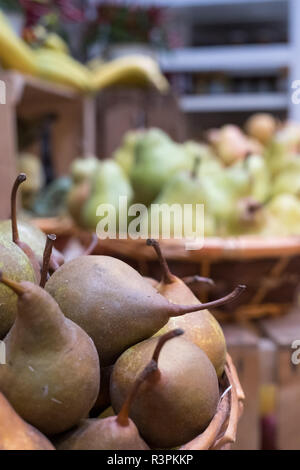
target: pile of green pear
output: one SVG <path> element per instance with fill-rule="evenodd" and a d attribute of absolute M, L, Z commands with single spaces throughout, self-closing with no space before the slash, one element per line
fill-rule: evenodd
<path fill-rule="evenodd" d="M 73 183 L 68 196 L 68 207 L 70 213 L 78 225 L 86 229 L 95 229 L 103 214 L 97 214 L 97 206 L 107 203 L 115 206 L 117 217 L 119 208 L 118 203 L 120 196 L 126 196 L 129 204 L 138 203 L 148 207 L 149 235 L 151 231 L 151 204 L 193 204 L 193 227 L 196 213 L 196 204 L 204 204 L 204 231 L 206 236 L 237 236 L 246 234 L 264 236 L 279 236 L 298 235 L 300 231 L 300 126 L 291 122 L 280 123 L 268 114 L 253 115 L 246 123 L 244 130 L 232 125 L 226 125 L 219 129 L 212 129 L 207 134 L 207 143 L 191 141 L 178 144 L 162 131 L 157 128 L 132 130 L 126 133 L 120 146 L 108 160 L 101 161 L 94 157 L 76 160 L 71 169 Z M 180 232 L 179 221 L 171 219 L 170 236 Z"/>
<path fill-rule="evenodd" d="M 185 282 L 171 273 L 157 241 L 149 239 L 146 243 L 155 249 L 162 271 L 161 283 L 144 277 L 123 261 L 107 256 L 85 254 L 65 263 L 61 254 L 53 249 L 55 235 L 46 236 L 31 225 L 18 222 L 16 214 L 16 197 L 18 188 L 27 177 L 21 173 L 13 186 L 11 218 L 0 223 L 0 329 L 1 351 L 6 353 L 0 364 L 0 450 L 138 450 L 174 448 L 185 444 L 207 430 L 221 403 L 222 393 L 228 384 L 224 370 L 226 359 L 226 344 L 221 327 L 207 309 L 234 301 L 243 291 L 245 286 L 239 286 L 226 296 L 202 305 Z M 202 277 L 199 282 L 213 282 Z M 45 244 L 41 255 L 41 244 Z"/>

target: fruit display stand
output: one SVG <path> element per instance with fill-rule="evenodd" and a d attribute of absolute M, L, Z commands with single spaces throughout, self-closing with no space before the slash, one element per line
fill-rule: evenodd
<path fill-rule="evenodd" d="M 94 99 L 87 97 L 83 97 L 67 87 L 49 83 L 33 77 L 22 75 L 16 72 L 6 72 L 0 70 L 0 79 L 5 83 L 6 93 L 6 104 L 0 104 L 1 141 L 0 146 L 0 194 L 1 202 L 0 215 L 2 219 L 9 215 L 9 192 L 17 171 L 16 150 L 16 127 L 18 118 L 38 123 L 44 118 L 51 115 L 55 118 L 51 131 L 52 159 L 53 168 L 55 176 L 61 176 L 68 173 L 70 162 L 80 154 L 95 153 L 95 112 Z"/>

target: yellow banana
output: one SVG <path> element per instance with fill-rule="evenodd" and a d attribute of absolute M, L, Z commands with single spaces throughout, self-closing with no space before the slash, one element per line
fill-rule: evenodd
<path fill-rule="evenodd" d="M 86 91 L 90 90 L 90 85 L 91 79 L 89 70 L 83 65 L 74 59 L 72 57 L 53 50 L 41 48 L 34 52 L 38 66 L 38 70 L 40 77 L 50 81 L 69 86 L 80 91 Z"/>
<path fill-rule="evenodd" d="M 37 75 L 37 66 L 33 52 L 31 50 L 22 39 L 17 36 L 8 22 L 4 14 L 0 10 L 0 62 L 7 68 L 14 69 L 26 74 Z"/>
<path fill-rule="evenodd" d="M 92 77 L 92 88 L 95 90 L 99 90 L 112 85 L 119 84 L 133 84 L 144 85 L 151 84 L 157 88 L 160 92 L 165 93 L 169 87 L 168 80 L 162 75 L 156 62 L 149 57 L 138 55 L 132 55 L 119 58 L 95 68 L 91 73 Z"/>

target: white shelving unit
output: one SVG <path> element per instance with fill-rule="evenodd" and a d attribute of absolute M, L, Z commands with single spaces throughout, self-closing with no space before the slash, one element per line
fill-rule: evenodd
<path fill-rule="evenodd" d="M 288 96 L 284 93 L 255 93 L 235 94 L 231 94 L 212 95 L 187 95 L 180 98 L 181 109 L 185 112 L 191 113 L 196 112 L 216 112 L 247 111 L 266 111 L 283 110 L 287 108 L 289 104 Z"/>
<path fill-rule="evenodd" d="M 274 44 L 269 44 L 196 47 L 188 47 L 167 52 L 162 52 L 159 57 L 161 67 L 165 73 L 186 73 L 213 72 L 230 73 L 240 72 L 244 74 L 256 72 L 262 74 L 273 73 L 282 69 L 288 69 L 288 89 L 284 92 L 273 92 L 237 94 L 195 95 L 185 95 L 181 97 L 180 102 L 183 111 L 187 113 L 208 112 L 279 111 L 286 111 L 290 118 L 300 121 L 300 106 L 292 103 L 292 92 L 291 83 L 295 80 L 300 80 L 300 0 L 169 0 L 157 0 L 155 4 L 172 8 L 175 17 L 182 18 L 182 23 L 191 20 L 196 16 L 205 24 L 206 18 L 211 21 L 215 18 L 219 24 L 232 21 L 236 22 L 240 20 L 250 22 L 260 19 L 268 21 L 272 18 L 286 22 L 288 34 L 288 43 Z"/>
<path fill-rule="evenodd" d="M 200 47 L 179 49 L 171 52 L 163 52 L 160 56 L 160 63 L 164 72 L 186 72 L 215 71 L 268 70 L 274 70 L 284 67 L 289 67 L 291 60 L 292 50 L 288 44 L 273 44 L 271 45 L 261 45 L 253 46 L 249 45 L 241 46 Z"/>

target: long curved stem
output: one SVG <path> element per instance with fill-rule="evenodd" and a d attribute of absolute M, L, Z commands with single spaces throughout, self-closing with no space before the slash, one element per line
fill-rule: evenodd
<path fill-rule="evenodd" d="M 246 287 L 245 285 L 238 285 L 232 292 L 225 296 L 219 299 L 209 302 L 197 305 L 179 305 L 170 303 L 169 312 L 170 316 L 179 316 L 184 314 L 207 309 L 211 308 L 215 308 L 229 303 L 235 300 L 245 291 Z"/>
<path fill-rule="evenodd" d="M 184 334 L 184 330 L 183 330 L 179 328 L 170 331 L 159 337 L 159 339 L 153 354 L 152 359 L 157 365 L 158 361 L 161 350 L 166 342 L 173 338 L 174 338 L 183 334 Z"/>
<path fill-rule="evenodd" d="M 193 163 L 193 167 L 191 172 L 191 176 L 194 180 L 197 176 L 197 174 L 201 161 L 201 160 L 200 156 L 199 156 L 195 158 Z"/>
<path fill-rule="evenodd" d="M 129 414 L 132 402 L 133 402 L 141 385 L 146 379 L 149 375 L 153 373 L 157 368 L 157 364 L 151 361 L 145 368 L 138 377 L 135 382 L 130 392 L 122 406 L 122 407 L 116 418 L 119 425 L 123 426 L 127 426 L 129 422 Z"/>
<path fill-rule="evenodd" d="M 215 285 L 215 282 L 210 278 L 197 275 L 191 275 L 193 276 L 188 276 L 181 278 L 184 283 L 188 285 L 195 283 L 201 283 L 213 286 Z"/>
<path fill-rule="evenodd" d="M 1 270 L 0 273 L 0 281 L 8 287 L 12 289 L 18 296 L 23 294 L 26 293 L 26 289 L 19 283 L 8 278 L 4 275 L 3 274 Z"/>
<path fill-rule="evenodd" d="M 11 194 L 11 214 L 12 236 L 12 241 L 26 254 L 29 259 L 34 270 L 36 276 L 36 280 L 39 281 L 40 279 L 40 266 L 38 261 L 33 251 L 30 246 L 20 240 L 19 235 L 17 220 L 17 194 L 19 186 L 24 182 L 27 178 L 25 173 L 20 173 L 16 179 L 13 186 Z"/>
<path fill-rule="evenodd" d="M 13 186 L 11 194 L 11 213 L 12 235 L 12 239 L 14 243 L 18 244 L 20 240 L 19 235 L 17 223 L 17 194 L 19 186 L 27 179 L 26 174 L 22 173 L 20 173 L 16 179 Z"/>
<path fill-rule="evenodd" d="M 52 253 L 53 245 L 56 239 L 56 235 L 54 234 L 49 234 L 51 235 L 47 235 L 47 237 L 44 251 L 43 256 L 43 264 L 42 268 L 41 273 L 40 287 L 44 287 L 46 283 L 49 269 L 50 261 Z"/>
<path fill-rule="evenodd" d="M 143 370 L 137 378 L 130 392 L 124 402 L 121 409 L 116 418 L 117 422 L 120 426 L 128 426 L 129 422 L 129 414 L 131 406 L 142 383 L 147 379 L 154 373 L 158 371 L 158 360 L 161 350 L 166 342 L 175 337 L 180 335 L 185 332 L 181 329 L 175 329 L 159 337 L 158 342 L 155 349 L 151 360 Z"/>
<path fill-rule="evenodd" d="M 152 246 L 157 254 L 158 260 L 162 269 L 162 282 L 165 284 L 169 284 L 173 283 L 175 279 L 174 280 L 175 277 L 171 272 L 169 268 L 168 264 L 165 258 L 162 253 L 159 242 L 157 240 L 151 239 L 147 239 L 147 242 L 146 242 L 148 246 Z"/>

